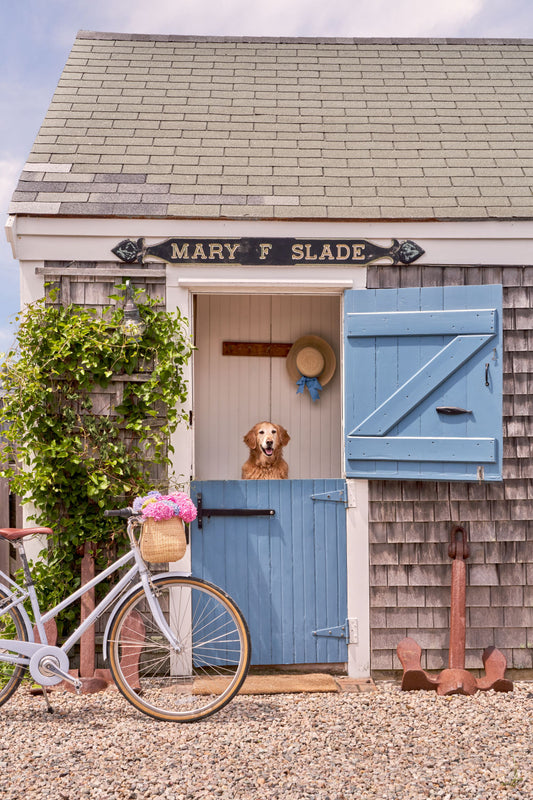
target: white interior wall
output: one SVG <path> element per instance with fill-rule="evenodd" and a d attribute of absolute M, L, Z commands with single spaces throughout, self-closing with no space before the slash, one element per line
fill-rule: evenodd
<path fill-rule="evenodd" d="M 196 313 L 196 351 L 194 355 L 194 393 L 195 477 L 199 479 L 240 479 L 242 465 L 249 454 L 242 438 L 256 422 L 267 420 L 284 426 L 292 438 L 284 453 L 289 466 L 289 477 L 296 479 L 338 477 L 342 476 L 341 441 L 340 295 L 198 295 Z M 222 341 L 269 342 L 293 343 L 301 336 L 312 333 L 323 337 L 335 349 L 337 369 L 332 381 L 324 388 L 319 401 L 312 402 L 308 392 L 299 395 L 287 372 L 284 358 L 222 356 Z"/>

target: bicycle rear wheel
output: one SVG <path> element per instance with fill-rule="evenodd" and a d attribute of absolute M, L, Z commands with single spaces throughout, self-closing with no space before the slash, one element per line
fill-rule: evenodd
<path fill-rule="evenodd" d="M 159 720 L 181 722 L 193 722 L 209 716 L 224 707 L 238 692 L 248 672 L 251 648 L 247 624 L 235 602 L 218 587 L 196 578 L 163 576 L 153 581 L 157 598 L 167 623 L 180 642 L 182 651 L 176 653 L 160 630 L 152 614 L 142 587 L 124 600 L 112 622 L 108 639 L 109 666 L 119 690 L 139 710 Z"/>
<path fill-rule="evenodd" d="M 28 641 L 28 636 L 23 617 L 15 606 L 6 612 L 2 612 L 2 607 L 10 602 L 8 593 L 0 586 L 0 639 L 17 639 L 23 641 Z M 20 684 L 25 673 L 26 667 L 1 660 L 3 655 L 9 652 L 0 646 L 0 705 L 4 704 L 14 693 Z"/>

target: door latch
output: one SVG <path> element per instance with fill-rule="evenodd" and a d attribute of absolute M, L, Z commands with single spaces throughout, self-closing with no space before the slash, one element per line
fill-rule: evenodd
<path fill-rule="evenodd" d="M 197 521 L 198 529 L 203 530 L 203 517 L 209 518 L 213 516 L 236 517 L 269 516 L 275 516 L 275 509 L 227 508 L 222 507 L 216 508 L 204 508 L 202 500 L 202 493 L 197 493 Z"/>

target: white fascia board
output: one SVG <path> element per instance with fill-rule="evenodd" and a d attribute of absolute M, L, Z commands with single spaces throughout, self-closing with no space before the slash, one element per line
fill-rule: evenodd
<path fill-rule="evenodd" d="M 416 265 L 461 264 L 533 265 L 533 221 L 376 222 L 327 222 L 226 220 L 184 220 L 162 219 L 28 217 L 9 217 L 7 234 L 18 260 L 45 260 L 118 261 L 111 251 L 122 239 L 145 238 L 147 246 L 172 237 L 251 237 L 336 238 L 362 238 L 387 246 L 391 239 L 412 239 L 426 251 L 417 261 Z"/>
<path fill-rule="evenodd" d="M 13 258 L 17 259 L 16 246 L 16 231 L 17 217 L 10 215 L 7 219 L 5 226 L 6 239 L 11 246 Z"/>

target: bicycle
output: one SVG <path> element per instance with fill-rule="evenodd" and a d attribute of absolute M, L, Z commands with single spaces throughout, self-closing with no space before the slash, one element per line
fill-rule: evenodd
<path fill-rule="evenodd" d="M 48 708 L 47 688 L 66 680 L 80 693 L 82 682 L 69 674 L 69 652 L 84 633 L 107 609 L 111 608 L 103 639 L 103 654 L 115 683 L 124 697 L 140 711 L 158 720 L 178 722 L 194 722 L 213 714 L 228 704 L 241 688 L 249 668 L 251 649 L 248 626 L 237 605 L 224 591 L 213 584 L 183 572 L 167 572 L 153 575 L 141 555 L 136 535 L 141 524 L 140 515 L 128 508 L 103 512 L 105 516 L 116 516 L 126 519 L 130 550 L 94 578 L 43 615 L 40 609 L 23 543 L 24 536 L 53 533 L 49 528 L 0 528 L 0 537 L 11 542 L 19 552 L 24 576 L 24 586 L 20 586 L 0 569 L 0 706 L 15 693 L 28 670 L 34 682 L 42 686 Z M 132 560 L 134 564 L 60 647 L 48 644 L 44 625 L 64 609 Z M 31 605 L 40 642 L 35 641 L 33 626 L 23 604 L 28 598 Z"/>

